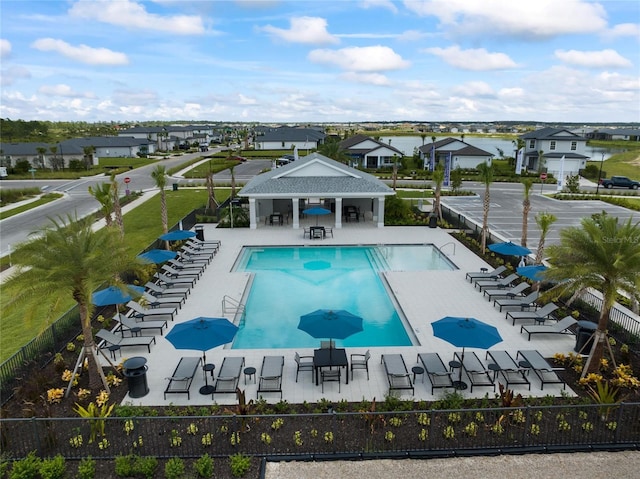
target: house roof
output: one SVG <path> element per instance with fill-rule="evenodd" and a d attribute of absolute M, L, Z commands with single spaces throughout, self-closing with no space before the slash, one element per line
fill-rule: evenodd
<path fill-rule="evenodd" d="M 396 148 L 390 145 L 365 135 L 361 134 L 357 134 L 340 142 L 340 147 L 349 154 L 353 154 L 365 156 L 365 155 L 382 147 L 386 148 L 394 152 L 399 156 L 404 156 L 403 152 Z M 356 148 L 359 144 L 366 142 L 374 142 L 377 146 L 370 148 Z"/>
<path fill-rule="evenodd" d="M 393 190 L 374 176 L 343 164 L 326 157 L 318 153 L 313 153 L 296 161 L 284 166 L 259 175 L 250 180 L 239 193 L 240 196 L 251 197 L 300 197 L 319 196 L 328 197 L 340 196 L 349 197 L 378 196 L 394 195 Z"/>
<path fill-rule="evenodd" d="M 326 136 L 324 133 L 312 128 L 302 128 L 281 127 L 264 131 L 264 135 L 259 136 L 256 140 L 258 142 L 277 142 L 282 141 L 301 142 L 306 141 L 315 142 L 323 140 Z"/>
<path fill-rule="evenodd" d="M 534 139 L 538 140 L 555 139 L 563 139 L 582 140 L 585 139 L 567 129 L 547 127 L 541 129 L 526 133 L 520 136 L 521 139 Z M 564 133 L 567 135 L 557 136 L 560 133 Z"/>
<path fill-rule="evenodd" d="M 458 139 L 449 137 L 435 142 L 431 144 L 422 145 L 418 150 L 425 154 L 429 154 L 434 146 L 438 153 L 446 153 L 450 152 L 453 154 L 460 156 L 486 156 L 491 157 L 495 156 L 491 153 L 476 147 Z M 453 143 L 461 143 L 466 146 L 460 148 L 445 148 Z"/>
<path fill-rule="evenodd" d="M 4 155 L 37 155 L 37 148 L 42 147 L 47 149 L 46 155 L 50 153 L 50 147 L 57 147 L 57 153 L 63 155 L 83 155 L 85 147 L 91 146 L 97 148 L 128 148 L 153 143 L 146 139 L 120 136 L 108 136 L 104 137 L 89 137 L 69 139 L 56 143 L 43 143 L 39 142 L 25 143 L 4 143 L 0 144 L 0 149 L 2 149 Z"/>

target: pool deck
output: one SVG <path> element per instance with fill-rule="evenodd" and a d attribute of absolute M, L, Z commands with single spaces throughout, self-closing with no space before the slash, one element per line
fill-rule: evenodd
<path fill-rule="evenodd" d="M 301 372 L 297 384 L 294 354 L 313 355 L 313 349 L 262 349 L 236 350 L 220 347 L 207 351 L 207 362 L 215 364 L 215 377 L 225 356 L 245 356 L 245 366 L 255 366 L 258 376 L 264 355 L 283 355 L 285 359 L 283 375 L 283 399 L 290 403 L 315 402 L 323 398 L 331 401 L 373 399 L 382 400 L 388 393 L 388 385 L 381 359 L 382 354 L 401 353 L 409 371 L 416 365 L 417 352 L 438 352 L 445 363 L 452 359 L 454 352 L 461 350 L 433 336 L 430 323 L 445 316 L 474 317 L 497 327 L 504 341 L 490 349 L 509 351 L 515 359 L 518 350 L 535 349 L 547 358 L 558 352 L 567 353 L 573 350 L 575 339 L 573 335 L 538 335 L 527 341 L 526 335 L 520 334 L 520 323 L 513 327 L 511 322 L 465 279 L 465 273 L 489 266 L 443 230 L 424 227 L 394 227 L 376 228 L 371 222 L 347 223 L 342 229 L 334 229 L 334 237 L 322 240 L 303 238 L 303 230 L 294 230 L 289 226 L 261 226 L 257 230 L 241 229 L 218 229 L 213 225 L 204 225 L 205 238 L 221 240 L 222 244 L 219 252 L 208 267 L 169 326 L 201 316 L 235 318 L 223 314 L 222 301 L 225 295 L 240 301 L 243 297 L 250 274 L 230 272 L 244 245 L 310 245 L 399 244 L 435 244 L 459 269 L 452 271 L 386 272 L 388 282 L 420 346 L 370 348 L 372 356 L 369 365 L 369 381 L 364 370 L 356 370 L 354 379 L 345 384 L 343 375 L 339 393 L 337 383 L 326 383 L 324 393 L 312 380 L 310 372 Z M 181 356 L 202 356 L 200 351 L 177 350 L 162 336 L 156 334 L 156 343 L 149 354 L 146 348 L 131 347 L 122 349 L 122 360 L 135 356 L 147 357 L 149 393 L 142 398 L 124 398 L 125 403 L 150 406 L 187 405 L 235 404 L 235 394 L 200 395 L 199 390 L 204 383 L 204 375 L 198 371 L 190 388 L 190 399 L 184 394 L 170 394 L 164 399 L 163 392 Z M 436 389 L 433 396 L 428 378 L 417 376 L 414 395 L 407 391 L 400 396 L 404 399 L 431 400 L 439 398 L 450 389 Z M 524 386 L 511 386 L 525 396 L 560 395 L 562 387 L 553 383 L 542 390 L 538 379 L 531 373 L 531 392 Z M 241 375 L 239 387 L 245 391 L 248 399 L 256 399 L 257 384 Z M 460 392 L 466 397 L 494 397 L 492 387 L 475 387 L 472 394 L 468 389 Z M 267 393 L 263 398 L 272 404 L 280 400 L 279 394 Z M 347 353 L 364 353 L 367 348 L 348 348 Z M 474 350 L 486 366 L 484 350 Z M 565 393 L 573 394 L 568 386 Z"/>

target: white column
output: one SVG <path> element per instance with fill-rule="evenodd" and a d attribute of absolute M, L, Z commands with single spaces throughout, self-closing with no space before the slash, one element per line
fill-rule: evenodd
<path fill-rule="evenodd" d="M 256 202 L 255 198 L 249 198 L 250 222 L 250 229 L 257 229 L 257 223 L 256 206 Z"/>
<path fill-rule="evenodd" d="M 383 196 L 378 199 L 377 223 L 377 227 L 381 228 L 384 227 L 384 215 L 385 197 Z"/>
<path fill-rule="evenodd" d="M 342 198 L 338 196 L 335 200 L 335 228 L 337 229 L 341 229 L 342 225 Z"/>
<path fill-rule="evenodd" d="M 292 205 L 293 225 L 293 229 L 299 229 L 300 225 L 299 224 L 299 198 L 293 198 L 292 201 Z"/>

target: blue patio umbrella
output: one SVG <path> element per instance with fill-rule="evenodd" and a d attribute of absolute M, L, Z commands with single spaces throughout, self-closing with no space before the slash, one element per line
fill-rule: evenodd
<path fill-rule="evenodd" d="M 206 358 L 206 351 L 215 347 L 231 342 L 238 330 L 237 326 L 225 318 L 197 317 L 197 318 L 181 323 L 175 325 L 165 337 L 176 349 L 181 349 L 198 350 L 203 352 L 203 365 L 207 365 Z M 206 384 L 199 391 L 203 394 L 211 394 L 213 391 L 213 387 Z"/>
<path fill-rule="evenodd" d="M 171 259 L 174 259 L 177 255 L 176 251 L 157 249 L 153 249 L 148 251 L 137 256 L 141 260 L 145 262 L 158 264 L 163 263 Z"/>
<path fill-rule="evenodd" d="M 531 265 L 529 266 L 518 267 L 516 270 L 518 274 L 533 281 L 539 282 L 543 280 L 543 274 L 541 274 L 549 268 L 543 265 Z"/>
<path fill-rule="evenodd" d="M 432 323 L 433 332 L 435 337 L 442 339 L 457 347 L 462 347 L 462 354 L 461 359 L 464 363 L 464 351 L 466 347 L 474 348 L 487 349 L 503 340 L 495 327 L 474 318 L 452 317 L 448 316 L 436 321 Z M 462 380 L 462 366 L 460 370 L 459 380 L 454 382 L 454 386 L 458 389 L 466 389 L 467 385 Z"/>
<path fill-rule="evenodd" d="M 105 306 L 122 304 L 131 300 L 135 297 L 140 296 L 144 293 L 144 287 L 133 285 L 128 285 L 123 289 L 117 286 L 112 285 L 104 289 L 97 291 L 92 294 L 92 303 L 97 306 Z"/>
<path fill-rule="evenodd" d="M 331 211 L 325 208 L 321 207 L 313 207 L 303 210 L 303 212 L 306 215 L 312 216 L 316 216 L 316 226 L 318 223 L 318 217 L 321 216 L 331 214 Z"/>
<path fill-rule="evenodd" d="M 301 316 L 299 323 L 298 328 L 315 338 L 344 339 L 363 330 L 363 319 L 345 310 L 337 310 L 319 309 L 315 311 Z"/>
<path fill-rule="evenodd" d="M 511 242 L 505 242 L 503 243 L 498 243 L 489 245 L 488 248 L 491 251 L 502 255 L 511 256 L 525 256 L 531 254 L 531 250 L 525 247 L 516 244 Z"/>
<path fill-rule="evenodd" d="M 176 241 L 185 240 L 196 236 L 196 233 L 192 231 L 178 229 L 178 230 L 171 231 L 160 236 L 159 239 L 166 241 Z"/>

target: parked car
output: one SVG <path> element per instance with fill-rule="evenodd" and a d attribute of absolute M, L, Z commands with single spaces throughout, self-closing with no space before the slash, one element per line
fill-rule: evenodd
<path fill-rule="evenodd" d="M 613 176 L 609 179 L 601 179 L 600 184 L 606 188 L 612 188 L 617 187 L 621 188 L 638 189 L 640 186 L 640 182 L 636 181 L 624 176 Z"/>
<path fill-rule="evenodd" d="M 241 156 L 233 155 L 231 156 L 229 156 L 228 159 L 237 161 L 242 162 L 246 162 L 247 160 L 247 158 Z"/>

